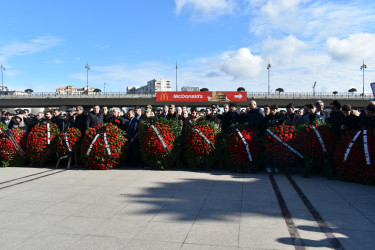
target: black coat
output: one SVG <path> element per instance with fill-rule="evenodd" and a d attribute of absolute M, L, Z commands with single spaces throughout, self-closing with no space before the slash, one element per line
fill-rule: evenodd
<path fill-rule="evenodd" d="M 242 117 L 236 112 L 228 112 L 224 114 L 222 118 L 222 127 L 224 131 L 228 129 L 232 124 L 238 123 L 242 123 L 244 122 Z"/>
<path fill-rule="evenodd" d="M 86 127 L 87 115 L 86 115 L 83 113 L 77 116 L 76 117 L 72 125 L 72 127 L 78 128 L 81 132 L 83 136 L 86 130 Z"/>
<path fill-rule="evenodd" d="M 93 113 L 95 112 L 90 112 L 87 117 L 86 121 L 86 125 L 85 129 L 87 130 L 96 126 L 104 123 L 104 114 L 101 112 L 100 112 L 97 114 Z"/>

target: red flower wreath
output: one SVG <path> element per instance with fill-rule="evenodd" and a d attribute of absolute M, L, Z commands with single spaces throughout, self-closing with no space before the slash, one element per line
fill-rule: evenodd
<path fill-rule="evenodd" d="M 240 166 L 250 166 L 250 161 L 244 142 L 238 134 L 236 130 L 233 130 L 230 135 L 230 138 L 228 142 L 228 151 L 230 156 L 234 163 Z M 245 139 L 248 145 L 251 157 L 253 161 L 259 154 L 259 147 L 258 143 L 259 143 L 257 136 L 253 130 L 249 129 L 239 129 L 239 130 Z"/>
<path fill-rule="evenodd" d="M 338 143 L 335 154 L 335 165 L 339 175 L 343 178 L 348 181 L 362 183 L 368 183 L 375 180 L 375 131 L 369 128 L 368 133 L 368 150 L 370 158 L 370 165 L 367 165 L 366 159 L 364 151 L 363 130 L 358 137 L 351 149 L 346 161 L 344 163 L 344 158 L 349 145 L 353 138 L 357 134 L 358 130 L 349 132 L 342 136 L 340 143 Z"/>
<path fill-rule="evenodd" d="M 325 160 L 325 154 L 322 146 L 316 133 L 311 125 L 302 128 L 301 134 L 298 140 L 299 141 L 298 145 L 298 149 L 306 155 L 310 157 L 315 160 Z M 327 152 L 327 156 L 331 156 L 334 154 L 335 146 L 335 142 L 333 132 L 334 132 L 330 126 L 324 125 L 315 126 L 321 137 L 323 141 L 325 148 Z"/>
<path fill-rule="evenodd" d="M 210 145 L 197 131 L 192 128 L 187 129 L 185 158 L 189 165 L 191 169 L 204 168 L 212 163 L 214 154 L 214 147 L 217 141 L 217 135 L 214 130 L 214 129 L 207 125 L 203 124 L 193 126 L 197 129 L 212 143 Z"/>
<path fill-rule="evenodd" d="M 48 144 L 47 137 L 47 122 L 42 123 L 38 124 L 33 128 L 28 136 L 27 143 L 27 155 L 29 159 L 32 163 L 37 163 L 42 164 L 49 159 L 52 154 L 52 146 L 54 142 L 56 136 L 58 135 L 59 131 L 56 124 L 49 123 L 50 129 L 50 144 Z"/>
<path fill-rule="evenodd" d="M 278 164 L 282 165 L 286 165 L 293 164 L 297 161 L 298 157 L 295 153 L 290 150 L 285 146 L 274 138 L 272 135 L 267 132 L 266 135 L 266 150 L 267 154 L 270 158 L 275 160 Z M 295 149 L 296 149 L 297 141 L 298 136 L 296 128 L 294 126 L 280 125 L 279 126 L 271 127 L 270 130 L 277 136 L 286 143 Z"/>
<path fill-rule="evenodd" d="M 102 124 L 88 130 L 85 135 L 83 139 L 81 150 L 82 160 L 84 166 L 93 169 L 111 169 L 116 166 L 119 165 L 124 153 L 124 147 L 126 140 L 125 136 L 125 132 L 120 129 L 116 126 L 110 123 L 105 123 L 107 124 Z M 106 148 L 103 133 L 101 134 L 93 145 L 92 149 L 89 156 L 86 155 L 93 140 L 97 133 L 103 126 L 106 126 L 107 134 L 107 139 L 108 143 L 111 153 L 111 157 L 110 157 Z"/>
<path fill-rule="evenodd" d="M 156 157 L 164 157 L 168 154 L 167 153 L 163 145 L 156 134 L 152 127 L 150 125 L 145 132 L 141 141 L 141 145 L 143 148 L 145 153 L 149 154 Z M 164 140 L 170 152 L 173 149 L 175 138 L 174 132 L 169 125 L 162 123 L 155 123 L 154 125 L 157 129 Z"/>
<path fill-rule="evenodd" d="M 77 148 L 77 143 L 80 139 L 82 134 L 80 130 L 76 128 L 69 128 L 67 131 L 68 141 L 70 149 L 71 147 L 72 152 L 75 152 Z M 58 136 L 56 142 L 56 149 L 58 157 L 62 157 L 68 155 L 69 153 L 68 147 L 67 147 L 65 135 L 64 131 L 61 131 Z"/>
<path fill-rule="evenodd" d="M 22 166 L 25 162 L 25 158 L 19 155 L 13 145 L 5 134 L 6 133 L 1 133 L 0 138 L 1 136 L 0 143 L 0 157 L 1 157 L 3 161 L 7 161 L 9 166 Z M 12 129 L 11 131 L 13 134 L 17 142 L 21 147 L 24 151 L 26 149 L 27 135 L 26 131 L 16 128 L 18 129 Z"/>

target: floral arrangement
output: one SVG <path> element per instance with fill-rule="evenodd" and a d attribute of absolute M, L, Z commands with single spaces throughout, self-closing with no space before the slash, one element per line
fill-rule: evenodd
<path fill-rule="evenodd" d="M 169 165 L 169 162 L 172 157 L 172 153 L 176 139 L 175 133 L 171 126 L 165 123 L 157 122 L 153 124 L 147 124 L 143 134 L 141 135 L 140 142 L 142 150 L 142 159 L 146 165 L 156 169 L 167 169 Z M 162 140 L 165 144 L 163 145 Z"/>
<path fill-rule="evenodd" d="M 373 183 L 375 179 L 375 132 L 372 128 L 367 131 L 367 142 L 369 157 L 367 163 L 365 152 L 364 134 L 364 130 L 357 130 L 349 132 L 342 136 L 340 141 L 337 145 L 334 158 L 335 162 L 336 169 L 340 177 L 347 181 L 362 183 Z M 350 152 L 348 149 L 349 145 L 353 142 L 352 146 Z M 352 141 L 356 138 L 356 141 Z"/>
<path fill-rule="evenodd" d="M 68 146 L 66 142 L 65 132 L 61 131 L 57 137 L 56 144 L 56 150 L 58 158 L 66 156 L 73 152 L 75 152 L 79 146 L 78 143 L 80 139 L 82 134 L 80 130 L 77 128 L 68 128 L 67 133 L 68 143 L 71 150 L 71 152 L 69 151 Z"/>
<path fill-rule="evenodd" d="M 26 157 L 19 154 L 9 139 L 5 134 L 3 130 L 0 136 L 0 156 L 2 160 L 2 166 L 6 167 L 7 166 L 22 166 L 24 165 L 26 161 Z M 27 138 L 26 131 L 17 128 L 11 130 L 17 143 L 18 143 L 22 150 L 26 150 L 26 146 Z"/>
<path fill-rule="evenodd" d="M 291 150 L 298 148 L 298 135 L 297 130 L 294 126 L 280 125 L 273 127 L 269 128 L 270 134 L 267 130 L 266 135 L 266 140 L 265 144 L 266 150 L 266 154 L 277 164 L 281 166 L 292 165 L 296 163 L 300 157 L 298 151 L 294 152 Z M 271 133 L 272 133 L 276 136 L 281 139 L 286 145 L 284 144 L 276 139 Z M 287 146 L 288 145 L 292 148 L 288 148 Z"/>
<path fill-rule="evenodd" d="M 190 168 L 194 170 L 201 169 L 210 168 L 214 161 L 215 152 L 215 148 L 217 143 L 217 135 L 220 131 L 215 128 L 213 123 L 205 120 L 201 120 L 187 129 L 187 132 L 185 142 L 186 149 L 184 154 L 187 162 Z"/>
<path fill-rule="evenodd" d="M 252 129 L 246 128 L 237 128 L 239 129 L 234 128 L 230 133 L 227 142 L 227 151 L 229 155 L 229 160 L 226 165 L 236 172 L 254 172 L 255 168 L 255 161 L 257 161 L 259 157 L 259 140 L 257 135 Z M 238 132 L 240 132 L 247 143 L 247 147 L 241 137 Z M 247 148 L 249 151 L 248 153 Z"/>
<path fill-rule="evenodd" d="M 52 153 L 52 146 L 56 137 L 59 133 L 59 130 L 56 124 L 52 123 L 48 123 L 49 125 L 50 129 L 49 138 L 48 137 L 47 127 L 47 123 L 43 122 L 35 125 L 29 134 L 27 140 L 27 156 L 31 163 L 39 164 L 42 166 L 44 162 L 45 162 L 51 157 Z M 50 142 L 48 145 L 48 140 Z"/>
<path fill-rule="evenodd" d="M 82 142 L 81 151 L 82 161 L 84 166 L 91 169 L 111 169 L 119 164 L 122 159 L 124 154 L 124 150 L 126 139 L 126 133 L 120 129 L 116 126 L 110 123 L 106 123 L 97 126 L 88 130 L 87 130 Z M 104 137 L 103 127 L 106 127 L 106 134 L 108 146 L 109 146 L 110 154 L 107 149 Z M 99 134 L 98 138 L 93 144 L 92 143 L 93 141 L 97 134 Z M 90 148 L 91 143 L 93 145 L 90 151 Z M 89 155 L 86 154 L 90 152 Z"/>
<path fill-rule="evenodd" d="M 309 176 L 312 171 L 322 174 L 326 176 L 331 177 L 333 174 L 334 169 L 332 161 L 335 149 L 335 137 L 333 136 L 334 130 L 333 132 L 332 127 L 326 124 L 318 124 L 314 125 L 311 125 L 299 127 L 298 131 L 299 135 L 297 146 L 298 150 L 304 155 L 305 159 L 305 176 Z"/>

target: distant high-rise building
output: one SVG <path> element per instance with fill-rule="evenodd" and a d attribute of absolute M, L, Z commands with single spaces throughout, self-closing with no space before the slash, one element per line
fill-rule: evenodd
<path fill-rule="evenodd" d="M 127 89 L 127 94 L 154 94 L 158 91 L 172 91 L 171 81 L 166 79 L 154 79 L 147 82 L 147 85 L 141 87 L 133 86 L 128 86 Z"/>
<path fill-rule="evenodd" d="M 181 89 L 181 91 L 200 91 L 200 89 L 201 88 L 197 87 L 183 86 Z"/>

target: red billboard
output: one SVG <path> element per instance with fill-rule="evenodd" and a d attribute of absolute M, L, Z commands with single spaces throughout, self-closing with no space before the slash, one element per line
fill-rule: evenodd
<path fill-rule="evenodd" d="M 159 102 L 247 102 L 247 92 L 243 91 L 186 91 L 160 91 L 156 93 L 156 101 Z"/>

